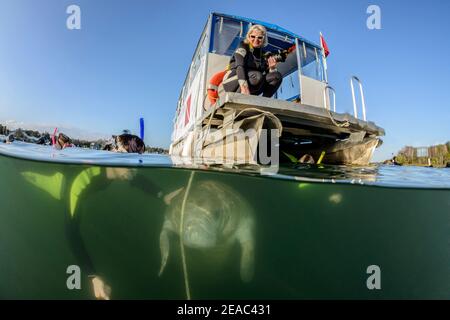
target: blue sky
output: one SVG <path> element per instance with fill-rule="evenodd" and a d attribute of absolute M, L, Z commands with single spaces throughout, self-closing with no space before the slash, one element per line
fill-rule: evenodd
<path fill-rule="evenodd" d="M 240 1 L 108 0 L 0 0 L 0 121 L 10 119 L 36 124 L 52 124 L 60 126 L 71 126 L 108 135 L 126 128 L 138 133 L 139 117 L 144 117 L 146 122 L 146 143 L 155 146 L 168 147 L 177 100 L 198 39 L 209 13 L 213 11 L 244 16 L 277 24 L 317 43 L 319 31 L 323 32 L 331 52 L 328 60 L 329 82 L 337 90 L 337 110 L 343 112 L 353 112 L 349 79 L 351 75 L 358 75 L 364 83 L 368 118 L 387 130 L 383 146 L 376 151 L 375 160 L 385 159 L 405 145 L 421 146 L 450 141 L 450 64 L 448 56 L 450 49 L 450 1 L 444 1 L 282 1 Z M 81 30 L 67 30 L 66 25 L 66 9 L 71 3 L 81 7 Z M 381 30 L 369 30 L 366 26 L 367 8 L 371 3 L 381 7 Z"/>

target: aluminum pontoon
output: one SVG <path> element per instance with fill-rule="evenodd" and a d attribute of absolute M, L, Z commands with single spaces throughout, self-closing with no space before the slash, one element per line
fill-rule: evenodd
<path fill-rule="evenodd" d="M 264 141 L 269 141 L 263 149 L 280 154 L 280 160 L 289 161 L 290 155 L 297 157 L 307 154 L 311 155 L 316 162 L 321 158 L 322 163 L 365 165 L 369 163 L 375 149 L 382 142 L 379 137 L 385 134 L 384 130 L 366 119 L 366 109 L 362 84 L 356 76 L 352 76 L 350 80 L 353 102 L 353 115 L 336 112 L 336 95 L 334 89 L 328 84 L 326 58 L 322 47 L 276 25 L 245 18 L 216 13 L 211 13 L 199 41 L 183 87 L 179 98 L 169 154 L 212 160 L 220 163 L 231 162 L 257 164 L 262 162 L 260 150 Z M 276 52 L 296 46 L 283 63 L 278 64 L 277 69 L 283 76 L 283 83 L 273 98 L 235 93 L 226 93 L 220 85 L 218 100 L 212 105 L 206 97 L 208 80 L 215 74 L 226 68 L 232 55 L 240 42 L 244 39 L 248 28 L 255 23 L 267 27 L 269 43 L 264 50 Z M 362 118 L 358 117 L 357 94 L 361 99 Z M 274 144 L 270 136 L 278 138 L 278 142 Z M 355 82 L 360 91 L 355 95 Z M 246 134 L 250 130 L 254 134 Z"/>

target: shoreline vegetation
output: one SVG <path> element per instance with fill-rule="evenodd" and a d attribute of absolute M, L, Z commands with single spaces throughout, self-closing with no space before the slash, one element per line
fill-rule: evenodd
<path fill-rule="evenodd" d="M 10 130 L 4 125 L 0 124 L 0 137 L 5 137 L 4 139 L 0 139 L 0 142 L 6 142 L 6 138 L 12 137 L 15 140 L 28 142 L 45 145 L 51 145 L 51 137 L 50 133 L 46 132 L 42 133 L 38 131 L 34 130 L 28 130 L 20 128 L 14 130 Z M 107 144 L 111 141 L 106 139 L 88 140 L 71 138 L 72 144 L 77 147 L 90 149 L 101 150 Z M 168 150 L 163 148 L 159 147 L 146 146 L 146 150 L 145 153 L 164 154 L 168 154 Z"/>
<path fill-rule="evenodd" d="M 419 147 L 405 146 L 391 159 L 386 160 L 382 162 L 383 164 L 394 165 L 433 167 L 439 168 L 446 167 L 450 167 L 450 140 L 444 144 L 435 145 L 426 147 Z M 1 139 L 2 137 L 6 138 L 11 136 L 16 140 L 46 145 L 51 145 L 51 135 L 47 132 L 42 133 L 38 131 L 19 128 L 15 130 L 10 130 L 5 126 L 0 123 L 0 138 L 0 142 L 6 142 Z M 110 140 L 104 139 L 90 140 L 76 139 L 72 139 L 72 143 L 77 147 L 90 149 L 101 150 L 106 144 L 110 143 Z M 168 154 L 168 150 L 160 147 L 146 146 L 145 153 L 164 154 Z"/>
<path fill-rule="evenodd" d="M 382 163 L 387 164 L 411 166 L 434 167 L 439 168 L 446 167 L 450 167 L 450 140 L 444 144 L 435 145 L 426 147 L 418 147 L 406 146 L 401 149 L 392 159 L 387 160 Z"/>

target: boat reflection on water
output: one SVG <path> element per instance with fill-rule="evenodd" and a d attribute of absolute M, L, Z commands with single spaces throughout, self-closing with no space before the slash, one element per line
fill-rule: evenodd
<path fill-rule="evenodd" d="M 218 159 L 180 157 L 176 156 L 171 156 L 171 161 L 175 167 L 190 169 L 209 170 L 255 176 L 269 176 L 282 179 L 303 181 L 326 182 L 334 183 L 336 182 L 366 184 L 377 182 L 380 174 L 379 166 L 375 165 L 361 166 L 327 165 L 322 164 L 298 163 L 289 165 L 283 164 L 279 165 L 275 164 L 266 165 L 242 163 L 229 161 L 218 161 Z"/>

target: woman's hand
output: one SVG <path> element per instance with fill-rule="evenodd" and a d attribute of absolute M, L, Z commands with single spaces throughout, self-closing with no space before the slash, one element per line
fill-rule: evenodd
<path fill-rule="evenodd" d="M 268 61 L 268 65 L 270 70 L 272 70 L 276 68 L 277 64 L 277 62 L 275 58 L 273 57 L 269 57 L 267 61 Z"/>
<path fill-rule="evenodd" d="M 242 94 L 250 95 L 250 93 L 249 89 L 247 85 L 241 85 L 240 88 Z"/>

